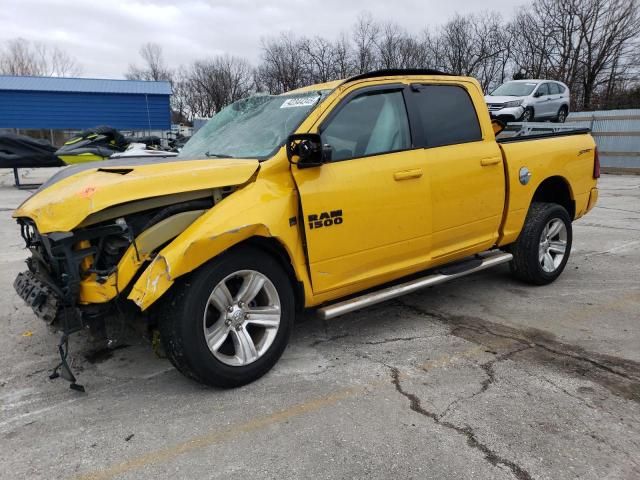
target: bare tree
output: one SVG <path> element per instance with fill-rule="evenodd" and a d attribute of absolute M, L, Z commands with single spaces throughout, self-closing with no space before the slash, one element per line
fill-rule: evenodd
<path fill-rule="evenodd" d="M 637 0 L 540 0 L 531 7 L 520 12 L 509 27 L 512 39 L 512 61 L 517 70 L 524 69 L 528 78 L 552 78 L 565 82 L 571 90 L 574 107 L 588 109 L 592 107 L 593 96 L 597 95 L 602 99 L 610 97 L 620 85 L 633 62 L 629 60 L 637 46 L 638 33 L 640 26 Z"/>
<path fill-rule="evenodd" d="M 140 55 L 144 61 L 144 65 L 142 67 L 132 64 L 129 65 L 129 69 L 125 76 L 127 79 L 152 81 L 167 80 L 172 81 L 173 72 L 167 67 L 165 63 L 161 46 L 155 43 L 148 42 L 142 45 L 139 51 Z"/>
<path fill-rule="evenodd" d="M 260 88 L 273 93 L 280 93 L 304 86 L 309 78 L 308 59 L 305 50 L 305 45 L 309 40 L 299 38 L 291 34 L 282 33 L 279 37 L 267 39 L 262 42 L 263 53 L 262 63 L 258 68 L 256 74 L 256 82 Z"/>
<path fill-rule="evenodd" d="M 209 117 L 231 103 L 247 96 L 251 93 L 253 85 L 253 70 L 247 61 L 238 57 L 226 56 L 219 56 L 211 59 L 195 62 L 187 72 L 175 82 L 174 95 L 180 96 L 180 106 L 185 117 L 192 118 L 198 116 Z"/>
<path fill-rule="evenodd" d="M 335 75 L 337 79 L 346 78 L 354 74 L 355 68 L 352 60 L 353 54 L 352 46 L 350 45 L 348 37 L 343 32 L 332 45 L 334 66 L 335 68 Z"/>
<path fill-rule="evenodd" d="M 501 31 L 501 17 L 496 14 L 462 16 L 458 14 L 443 26 L 438 43 L 439 55 L 446 70 L 454 74 L 478 77 L 482 86 L 486 89 L 502 71 L 504 60 L 503 55 L 506 49 L 506 43 Z"/>
<path fill-rule="evenodd" d="M 406 33 L 401 27 L 394 23 L 389 22 L 378 28 L 378 34 L 373 40 L 377 53 L 378 67 L 384 69 L 388 69 L 401 68 L 403 63 L 402 53 L 405 51 L 402 47 L 407 37 Z"/>
<path fill-rule="evenodd" d="M 262 59 L 255 70 L 244 60 L 233 57 L 220 57 L 196 62 L 174 81 L 175 110 L 188 116 L 199 115 L 209 116 L 230 102 L 257 90 L 278 94 L 312 83 L 325 82 L 380 68 L 435 68 L 457 74 L 477 77 L 484 90 L 490 90 L 515 73 L 522 78 L 549 78 L 566 82 L 571 89 L 574 107 L 602 106 L 625 103 L 615 99 L 628 92 L 635 92 L 640 64 L 638 0 L 539 0 L 529 7 L 521 8 L 513 20 L 507 24 L 498 13 L 456 15 L 438 29 L 414 34 L 393 23 L 380 23 L 367 13 L 361 14 L 350 31 L 333 40 L 323 37 L 305 37 L 286 33 L 262 40 Z M 131 73 L 138 78 L 163 78 L 168 70 L 163 61 L 160 48 L 150 43 L 141 53 L 146 62 L 146 68 L 131 68 Z"/>
<path fill-rule="evenodd" d="M 306 57 L 305 62 L 307 66 L 307 72 L 306 76 L 310 83 L 323 83 L 336 78 L 336 64 L 334 56 L 335 54 L 333 46 L 329 40 L 317 36 L 312 39 L 303 39 L 300 44 L 303 53 Z"/>
<path fill-rule="evenodd" d="M 68 76 L 76 76 L 80 74 L 82 69 L 76 60 L 58 47 L 50 47 L 38 42 L 30 42 L 20 37 L 6 42 L 0 50 L 0 73 L 8 75 L 53 76 L 57 77 Z"/>
<path fill-rule="evenodd" d="M 378 39 L 380 28 L 369 13 L 363 13 L 358 18 L 353 30 L 352 36 L 354 44 L 354 68 L 357 73 L 363 73 L 375 69 L 379 63 L 375 53 L 375 46 Z"/>
<path fill-rule="evenodd" d="M 581 57 L 581 78 L 583 89 L 582 107 L 586 109 L 591 108 L 592 97 L 596 90 L 607 83 L 620 67 L 620 58 L 630 52 L 631 40 L 638 35 L 640 27 L 640 18 L 635 0 L 585 0 L 579 3 L 579 8 L 576 13 L 577 21 L 584 39 L 583 55 Z"/>

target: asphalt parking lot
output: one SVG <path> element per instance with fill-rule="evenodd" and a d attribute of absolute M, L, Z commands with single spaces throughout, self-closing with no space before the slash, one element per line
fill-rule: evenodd
<path fill-rule="evenodd" d="M 289 347 L 275 369 L 259 381 L 240 389 L 224 391 L 203 387 L 183 377 L 141 339 L 132 338 L 128 347 L 94 356 L 82 336 L 72 343 L 73 365 L 88 393 L 73 392 L 63 380 L 48 381 L 49 369 L 56 364 L 57 340 L 14 293 L 11 285 L 26 256 L 11 212 L 29 193 L 11 188 L 11 175 L 2 171 L 0 191 L 0 320 L 0 478 L 243 478 L 571 479 L 640 479 L 640 176 L 602 176 L 600 205 L 574 225 L 574 248 L 567 268 L 556 284 L 533 288 L 512 280 L 505 266 L 324 323 L 309 313 L 299 320 Z"/>

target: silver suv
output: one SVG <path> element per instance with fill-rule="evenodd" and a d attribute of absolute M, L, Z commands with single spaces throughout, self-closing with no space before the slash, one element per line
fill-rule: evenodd
<path fill-rule="evenodd" d="M 570 97 L 568 88 L 563 82 L 533 79 L 535 80 L 516 80 L 507 82 L 498 87 L 489 95 L 484 97 L 492 116 L 505 121 L 522 121 L 549 120 L 564 123 L 569 112 Z"/>

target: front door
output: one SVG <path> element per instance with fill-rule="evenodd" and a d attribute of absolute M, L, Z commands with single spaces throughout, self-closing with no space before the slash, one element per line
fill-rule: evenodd
<path fill-rule="evenodd" d="M 320 129 L 323 144 L 331 145 L 332 161 L 316 168 L 292 169 L 301 199 L 310 270 L 314 292 L 319 293 L 360 283 L 370 282 L 429 258 L 431 217 L 428 174 L 426 170 L 423 150 L 413 148 L 402 85 L 355 90 L 342 101 L 323 122 Z"/>
<path fill-rule="evenodd" d="M 534 106 L 535 114 L 535 118 L 545 118 L 553 115 L 552 109 L 553 107 L 552 97 L 550 94 L 549 83 L 545 82 L 540 85 L 537 90 L 538 97 L 536 97 L 536 101 Z"/>

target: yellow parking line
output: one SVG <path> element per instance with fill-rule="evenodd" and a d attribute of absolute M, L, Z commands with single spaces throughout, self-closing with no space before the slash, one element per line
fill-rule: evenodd
<path fill-rule="evenodd" d="M 221 430 L 217 430 L 201 436 L 193 438 L 166 448 L 156 450 L 116 465 L 75 477 L 76 480 L 106 480 L 143 467 L 147 465 L 168 462 L 185 453 L 229 440 L 241 434 L 255 431 L 300 415 L 316 411 L 345 399 L 362 393 L 369 389 L 388 384 L 389 380 L 385 379 L 338 391 L 328 395 L 295 405 L 286 409 Z M 483 354 L 487 347 L 483 346 L 476 346 L 450 355 L 445 355 L 419 366 L 426 370 L 442 368 L 449 364 L 461 359 L 479 357 Z"/>
<path fill-rule="evenodd" d="M 232 438 L 240 434 L 251 432 L 283 421 L 300 415 L 318 410 L 365 391 L 367 386 L 362 386 L 342 390 L 316 399 L 305 402 L 266 416 L 256 418 L 244 423 L 222 430 L 213 431 L 209 433 L 166 448 L 156 450 L 114 466 L 80 475 L 76 480 L 99 480 L 108 479 L 140 468 L 147 465 L 167 462 L 181 455 L 191 451 L 213 445 Z"/>

